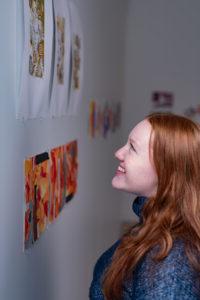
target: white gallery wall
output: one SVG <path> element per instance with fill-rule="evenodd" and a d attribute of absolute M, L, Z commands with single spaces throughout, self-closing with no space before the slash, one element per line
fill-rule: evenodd
<path fill-rule="evenodd" d="M 92 275 L 92 268 L 99 254 L 111 244 L 119 236 L 120 228 L 119 216 L 121 194 L 113 190 L 111 186 L 111 180 L 117 165 L 113 155 L 114 151 L 121 142 L 121 129 L 113 134 L 109 133 L 107 139 L 100 137 L 93 140 L 88 136 L 89 101 L 94 98 L 100 101 L 109 100 L 118 101 L 122 100 L 123 68 L 125 20 L 127 1 L 113 0 L 80 0 L 76 2 L 80 13 L 84 38 L 84 76 L 82 97 L 77 117 L 50 118 L 21 121 L 15 118 L 16 91 L 18 87 L 22 48 L 21 29 L 21 13 L 22 1 L 0 1 L 0 12 L 1 39 L 0 48 L 0 95 L 1 99 L 0 120 L 0 186 L 1 190 L 0 213 L 0 300 L 83 300 L 88 299 L 88 290 Z M 24 199 L 23 178 L 23 160 L 27 157 L 40 153 L 66 143 L 74 139 L 78 139 L 79 159 L 78 191 L 71 202 L 67 204 L 55 222 L 51 224 L 32 249 L 23 253 L 23 203 Z"/>
<path fill-rule="evenodd" d="M 200 41 L 199 37 L 200 23 L 200 1 L 196 0 L 175 0 L 171 1 L 163 0 L 137 0 L 129 2 L 127 21 L 125 60 L 124 92 L 123 127 L 123 136 L 125 141 L 129 132 L 135 124 L 141 120 L 149 113 L 154 110 L 151 101 L 151 95 L 152 91 L 169 91 L 174 93 L 175 102 L 172 111 L 176 113 L 183 114 L 188 107 L 197 107 L 200 103 Z M 132 203 L 130 195 L 124 195 L 124 200 L 122 203 L 122 219 L 132 218 L 132 213 L 130 208 Z M 199 114 L 195 114 L 195 120 L 200 121 Z"/>
<path fill-rule="evenodd" d="M 0 120 L 0 189 L 1 193 L 0 208 L 0 300 L 88 300 L 88 290 L 92 275 L 92 269 L 98 255 L 119 237 L 121 222 L 133 219 L 131 207 L 133 197 L 113 190 L 111 186 L 111 180 L 118 164 L 113 155 L 114 151 L 126 141 L 129 132 L 136 123 L 152 110 L 151 93 L 156 90 L 173 91 L 175 98 L 174 112 L 182 113 L 190 105 L 198 105 L 200 92 L 200 41 L 199 37 L 200 19 L 200 0 L 150 0 L 76 0 L 81 17 L 84 37 L 84 75 L 82 99 L 77 117 L 67 117 L 31 120 L 24 122 L 15 119 L 16 92 L 19 79 L 19 69 L 21 62 L 21 19 L 20 8 L 23 0 L 16 1 L 1 1 L 0 6 L 0 55 L 0 95 L 1 99 Z M 23 179 L 23 160 L 28 157 L 66 143 L 74 139 L 78 139 L 79 159 L 78 191 L 73 200 L 67 204 L 56 221 L 45 232 L 33 248 L 23 253 L 23 214 L 22 205 L 24 200 Z M 122 129 L 113 134 L 109 134 L 107 139 L 99 138 L 92 140 L 88 135 L 89 100 L 94 99 L 100 100 L 109 99 L 123 102 L 122 117 Z"/>

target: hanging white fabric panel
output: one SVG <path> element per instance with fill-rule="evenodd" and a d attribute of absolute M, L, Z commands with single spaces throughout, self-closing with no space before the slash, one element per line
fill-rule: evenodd
<path fill-rule="evenodd" d="M 80 103 L 82 95 L 83 77 L 83 42 L 83 34 L 81 21 L 77 6 L 76 6 L 74 2 L 69 2 L 70 12 L 71 30 L 71 34 L 72 56 L 72 67 L 71 71 L 70 90 L 70 96 L 69 111 L 68 109 L 69 115 L 76 115 L 77 113 L 78 104 Z"/>
<path fill-rule="evenodd" d="M 17 99 L 16 112 L 17 118 L 21 119 L 25 119 L 46 117 L 50 115 L 50 103 L 49 103 L 51 88 L 50 88 L 52 55 L 53 45 L 53 9 L 51 0 L 24 0 L 24 43 L 21 67 L 21 74 L 19 92 Z"/>
<path fill-rule="evenodd" d="M 70 50 L 71 46 L 70 44 L 71 40 L 70 35 L 70 21 L 68 4 L 66 0 L 54 0 L 53 3 L 54 10 L 55 32 L 55 45 L 54 66 L 53 83 L 51 99 L 51 116 L 58 117 L 67 114 L 69 98 L 69 89 L 70 67 Z"/>

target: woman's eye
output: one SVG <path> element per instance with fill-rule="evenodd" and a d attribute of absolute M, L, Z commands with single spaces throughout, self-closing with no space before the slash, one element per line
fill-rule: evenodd
<path fill-rule="evenodd" d="M 135 150 L 135 149 L 133 145 L 131 143 L 130 146 L 130 150 L 136 151 Z"/>

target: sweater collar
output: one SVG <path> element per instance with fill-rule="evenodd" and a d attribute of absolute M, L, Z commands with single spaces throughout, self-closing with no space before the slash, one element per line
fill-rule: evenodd
<path fill-rule="evenodd" d="M 138 197 L 133 201 L 132 208 L 134 213 L 139 217 L 141 217 L 142 210 L 145 203 L 147 199 L 146 197 Z"/>

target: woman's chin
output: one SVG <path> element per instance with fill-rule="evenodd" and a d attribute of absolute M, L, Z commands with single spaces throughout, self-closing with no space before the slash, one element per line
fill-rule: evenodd
<path fill-rule="evenodd" d="M 120 185 L 116 177 L 113 178 L 111 183 L 113 188 L 121 190 L 123 190 L 122 186 Z"/>

